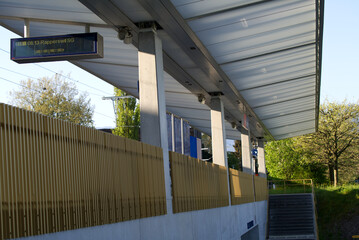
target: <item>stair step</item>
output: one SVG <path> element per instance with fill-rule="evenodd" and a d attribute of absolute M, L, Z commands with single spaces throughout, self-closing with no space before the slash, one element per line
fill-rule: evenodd
<path fill-rule="evenodd" d="M 304 239 L 308 240 L 315 239 L 314 233 L 315 231 L 314 227 L 313 210 L 313 202 L 311 194 L 295 194 L 291 195 L 273 195 L 269 196 L 269 222 L 268 227 L 269 239 L 279 239 L 283 240 L 288 239 L 295 239 L 297 240 Z"/>

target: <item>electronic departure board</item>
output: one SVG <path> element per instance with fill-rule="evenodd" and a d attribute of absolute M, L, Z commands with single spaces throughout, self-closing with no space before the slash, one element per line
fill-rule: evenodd
<path fill-rule="evenodd" d="M 75 34 L 51 36 L 24 38 L 11 39 L 11 60 L 12 60 L 18 63 L 26 63 L 52 61 L 69 60 L 74 60 L 94 58 L 103 58 L 103 37 L 97 33 L 84 33 L 82 34 Z"/>

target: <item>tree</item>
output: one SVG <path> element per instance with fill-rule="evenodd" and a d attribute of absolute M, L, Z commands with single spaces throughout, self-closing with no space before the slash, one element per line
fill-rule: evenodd
<path fill-rule="evenodd" d="M 308 150 L 312 154 L 314 158 L 327 165 L 330 182 L 335 186 L 339 183 L 339 169 L 341 168 L 345 169 L 351 161 L 350 168 L 353 168 L 353 163 L 357 168 L 358 163 L 357 152 L 357 148 L 359 132 L 359 103 L 351 104 L 346 101 L 342 103 L 329 103 L 327 100 L 321 107 L 320 112 L 318 132 L 307 136 L 302 139 L 302 146 Z M 356 155 L 356 161 L 353 161 Z"/>
<path fill-rule="evenodd" d="M 139 140 L 140 120 L 140 108 L 138 103 L 135 98 L 121 98 L 116 101 L 115 107 L 116 115 L 117 115 L 116 120 L 116 128 L 111 132 L 114 134 L 120 136 L 137 140 Z M 125 96 L 130 96 L 123 91 L 119 89 L 115 88 L 114 91 L 116 96 L 122 97 Z"/>
<path fill-rule="evenodd" d="M 203 147 L 208 149 L 208 153 L 211 154 L 212 154 L 212 140 L 210 136 L 204 133 L 203 133 L 201 137 L 201 140 Z"/>
<path fill-rule="evenodd" d="M 227 152 L 228 167 L 234 169 L 238 170 L 242 170 L 241 167 L 240 162 L 235 152 Z"/>
<path fill-rule="evenodd" d="M 302 155 L 300 151 L 295 148 L 294 139 L 285 139 L 278 141 L 274 141 L 267 143 L 265 147 L 266 155 L 266 166 L 268 170 L 271 177 L 283 179 L 288 179 L 301 178 L 301 172 L 303 172 L 303 168 L 301 163 Z"/>
<path fill-rule="evenodd" d="M 271 142 L 266 145 L 266 159 L 268 171 L 272 177 L 285 178 L 313 178 L 317 184 L 326 182 L 325 171 L 328 173 L 330 183 L 334 185 L 338 184 L 340 179 L 339 170 L 343 173 L 341 182 L 353 180 L 359 176 L 359 149 L 358 145 L 359 141 L 359 104 L 350 104 L 345 101 L 342 103 L 333 103 L 325 102 L 320 109 L 318 132 L 304 136 L 278 141 Z"/>
<path fill-rule="evenodd" d="M 12 98 L 12 104 L 21 108 L 37 112 L 52 117 L 73 122 L 73 123 L 85 126 L 93 126 L 93 120 L 92 120 L 94 108 L 90 103 L 90 99 L 87 99 L 87 94 L 79 94 L 75 84 L 68 82 L 62 74 L 56 74 L 52 77 L 45 77 L 35 80 L 29 79 L 20 83 L 22 86 L 19 91 L 14 90 L 9 93 Z"/>
<path fill-rule="evenodd" d="M 235 140 L 234 144 L 233 146 L 235 150 L 234 154 L 238 160 L 238 170 L 243 171 L 242 158 L 242 154 L 241 141 L 239 140 Z"/>

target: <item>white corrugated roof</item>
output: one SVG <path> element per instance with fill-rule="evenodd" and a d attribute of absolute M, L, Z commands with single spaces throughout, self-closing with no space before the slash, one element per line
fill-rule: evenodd
<path fill-rule="evenodd" d="M 257 137 L 280 139 L 315 132 L 318 118 L 321 59 L 322 13 L 323 0 L 274 0 L 270 1 L 250 0 L 206 0 L 202 1 L 192 0 L 135 0 L 131 1 L 121 0 L 108 1 L 80 0 L 47 1 L 43 0 L 0 0 L 0 24 L 13 31 L 22 34 L 25 17 L 30 20 L 30 36 L 54 35 L 85 32 L 86 24 L 90 26 L 92 32 L 99 32 L 104 38 L 104 59 L 79 60 L 73 63 L 112 84 L 138 97 L 138 87 L 137 35 L 140 23 L 147 22 L 155 22 L 160 27 L 157 31 L 162 41 L 164 53 L 165 85 L 167 110 L 188 120 L 190 124 L 202 131 L 210 134 L 210 101 L 205 105 L 198 102 L 197 95 L 202 94 L 208 99 L 212 95 L 221 94 L 225 107 L 227 139 L 240 139 L 240 131 L 232 128 L 231 123 L 239 125 L 244 112 L 251 118 L 251 133 Z M 117 34 L 118 28 L 128 26 L 134 35 L 133 45 L 127 45 L 118 39 Z"/>

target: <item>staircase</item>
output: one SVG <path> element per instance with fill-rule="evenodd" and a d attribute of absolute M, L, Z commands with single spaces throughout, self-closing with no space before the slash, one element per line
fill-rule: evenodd
<path fill-rule="evenodd" d="M 285 240 L 289 239 L 304 240 L 317 240 L 316 235 L 315 218 L 313 198 L 313 194 L 307 193 L 309 194 L 293 194 L 271 195 L 269 197 L 268 239 L 273 240 Z"/>

